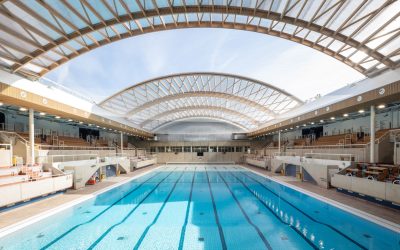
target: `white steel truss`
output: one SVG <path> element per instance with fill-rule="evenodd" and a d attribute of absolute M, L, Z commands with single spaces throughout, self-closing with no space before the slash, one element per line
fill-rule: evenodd
<path fill-rule="evenodd" d="M 73 58 L 98 47 L 118 40 L 146 33 L 172 29 L 202 27 L 236 29 L 262 33 L 283 38 L 308 46 L 339 60 L 366 75 L 375 74 L 385 69 L 398 67 L 400 59 L 400 1 L 395 0 L 186 0 L 29 0 L 0 0 L 0 65 L 10 70 L 34 77 L 38 77 Z"/>
<path fill-rule="evenodd" d="M 256 129 L 264 123 L 300 105 L 302 101 L 286 92 L 263 82 L 248 78 L 227 74 L 195 72 L 165 76 L 140 83 L 119 92 L 100 103 L 102 107 L 128 119 L 146 130 L 154 130 L 166 123 L 183 118 L 195 117 L 216 118 L 230 122 L 248 130 Z"/>

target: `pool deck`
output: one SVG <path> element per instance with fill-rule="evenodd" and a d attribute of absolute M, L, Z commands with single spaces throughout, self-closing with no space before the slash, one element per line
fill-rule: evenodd
<path fill-rule="evenodd" d="M 65 192 L 12 209 L 0 212 L 0 231 L 7 230 L 5 229 L 20 224 L 37 215 L 45 213 L 51 210 L 71 202 L 87 197 L 91 196 L 95 193 L 114 185 L 150 171 L 159 166 L 158 164 L 154 166 L 146 167 L 127 174 L 116 177 L 112 177 L 105 180 L 92 186 L 86 186 L 85 188 L 77 190 L 69 190 Z M 382 206 L 378 204 L 363 200 L 347 195 L 338 192 L 334 189 L 326 189 L 306 182 L 302 182 L 291 177 L 276 175 L 263 169 L 246 165 L 240 165 L 265 176 L 273 177 L 281 181 L 332 200 L 362 211 L 391 222 L 400 225 L 400 213 L 398 210 Z"/>
<path fill-rule="evenodd" d="M 328 189 L 323 188 L 308 182 L 303 182 L 293 177 L 282 176 L 278 174 L 274 174 L 269 171 L 260 168 L 247 165 L 240 165 L 243 167 L 247 168 L 265 176 L 273 177 L 279 180 L 295 186 L 299 188 L 316 194 L 340 203 L 345 205 L 362 211 L 375 216 L 386 220 L 393 223 L 400 225 L 400 211 L 393 208 L 387 207 L 365 200 L 361 199 L 348 195 L 338 192 L 334 188 Z"/>
<path fill-rule="evenodd" d="M 159 166 L 160 165 L 151 166 L 139 169 L 133 172 L 115 177 L 111 177 L 105 180 L 94 185 L 89 185 L 84 188 L 78 190 L 74 190 L 70 189 L 63 193 L 53 195 L 47 198 L 32 202 L 0 213 L 0 231 L 6 227 L 17 224 L 29 218 L 56 208 L 67 203 L 89 196 L 96 192 L 100 191 L 106 188 L 139 175 L 150 171 Z"/>

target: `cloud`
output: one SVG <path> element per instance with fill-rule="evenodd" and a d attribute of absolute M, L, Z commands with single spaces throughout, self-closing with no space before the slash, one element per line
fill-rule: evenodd
<path fill-rule="evenodd" d="M 98 101 L 124 88 L 148 79 L 174 73 L 201 71 L 215 71 L 236 74 L 265 81 L 296 95 L 302 99 L 306 99 L 314 96 L 319 93 L 324 94 L 363 77 L 358 72 L 330 57 L 307 47 L 282 39 L 258 33 L 232 30 L 199 28 L 195 29 L 172 30 L 147 34 L 116 42 L 102 47 L 78 57 L 49 73 L 47 77 L 75 90 L 81 91 Z"/>

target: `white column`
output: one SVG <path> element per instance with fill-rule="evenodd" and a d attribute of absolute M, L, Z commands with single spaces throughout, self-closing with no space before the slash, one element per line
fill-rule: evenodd
<path fill-rule="evenodd" d="M 278 145 L 279 151 L 278 151 L 280 154 L 281 150 L 281 132 L 279 129 L 278 134 Z"/>
<path fill-rule="evenodd" d="M 375 163 L 375 108 L 372 104 L 371 106 L 370 113 L 370 163 Z"/>
<path fill-rule="evenodd" d="M 120 144 L 121 150 L 121 155 L 123 152 L 123 134 L 121 131 L 120 135 L 121 139 L 120 137 L 121 146 Z"/>
<path fill-rule="evenodd" d="M 35 137 L 34 132 L 35 134 L 34 125 L 34 111 L 31 107 L 29 110 L 29 144 L 30 148 L 29 152 L 31 159 L 30 164 L 35 164 L 35 154 L 34 149 L 35 151 L 34 144 L 34 139 Z"/>

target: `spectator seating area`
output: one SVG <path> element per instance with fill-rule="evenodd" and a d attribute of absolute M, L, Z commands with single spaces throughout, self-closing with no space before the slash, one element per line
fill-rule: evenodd
<path fill-rule="evenodd" d="M 348 134 L 343 134 L 327 136 L 322 136 L 317 139 L 313 141 L 310 140 L 310 138 L 300 138 L 293 140 L 293 145 L 296 146 L 315 146 L 338 145 L 361 144 L 365 144 L 369 143 L 370 138 L 369 134 L 367 135 L 355 133 L 346 133 Z M 391 129 L 383 129 L 378 131 L 377 131 L 374 138 L 378 139 L 385 135 Z M 277 144 L 277 141 L 272 144 Z"/>
<path fill-rule="evenodd" d="M 108 147 L 108 143 L 107 141 L 102 139 L 94 140 L 91 143 L 81 138 L 65 136 L 61 136 L 53 135 L 41 136 L 39 135 L 35 137 L 35 144 L 45 145 L 60 146 L 64 146 L 85 147 Z M 29 133 L 19 132 L 18 134 L 23 138 L 28 141 L 29 139 Z"/>
<path fill-rule="evenodd" d="M 345 175 L 374 180 L 386 182 L 391 182 L 396 184 L 400 184 L 400 166 L 396 165 L 384 164 L 375 163 L 377 164 L 365 163 L 356 163 L 355 166 L 345 169 Z"/>
<path fill-rule="evenodd" d="M 14 183 L 22 182 L 31 180 L 35 180 L 45 178 L 52 177 L 52 173 L 50 172 L 44 172 L 41 165 L 36 165 L 34 166 L 16 166 L 0 167 L 0 186 L 3 185 Z"/>

